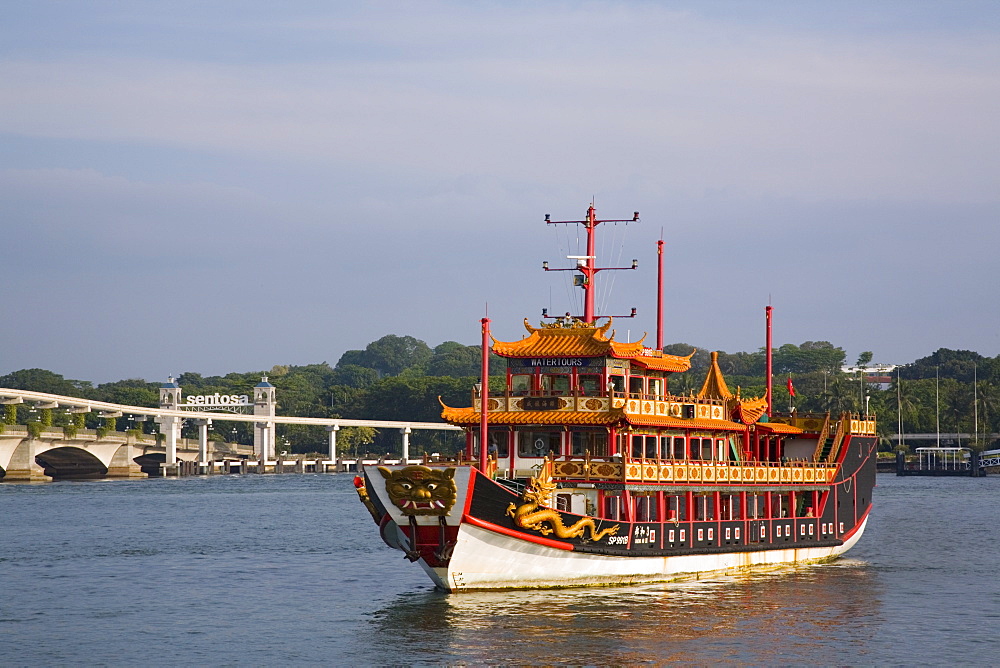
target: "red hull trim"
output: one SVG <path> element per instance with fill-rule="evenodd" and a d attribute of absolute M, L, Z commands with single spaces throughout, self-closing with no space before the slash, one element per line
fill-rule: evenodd
<path fill-rule="evenodd" d="M 869 505 L 862 517 L 857 521 L 853 529 L 842 537 L 842 540 L 846 542 L 848 540 L 857 532 L 864 523 L 871 510 L 871 505 Z"/>
<path fill-rule="evenodd" d="M 539 544 L 545 546 L 569 551 L 573 551 L 573 546 L 563 543 L 542 537 L 528 535 L 488 522 L 479 519 L 466 514 L 463 517 L 463 521 L 483 529 L 503 534 L 507 536 Z"/>

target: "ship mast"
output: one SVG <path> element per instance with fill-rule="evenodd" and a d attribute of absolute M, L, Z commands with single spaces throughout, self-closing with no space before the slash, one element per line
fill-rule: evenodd
<path fill-rule="evenodd" d="M 576 224 L 583 225 L 587 234 L 587 250 L 585 256 L 566 256 L 570 259 L 576 260 L 576 267 L 570 268 L 550 268 L 547 262 L 543 262 L 543 271 L 577 271 L 580 275 L 575 277 L 574 284 L 584 289 L 584 311 L 582 316 L 575 316 L 586 323 L 593 324 L 598 316 L 595 312 L 595 278 L 597 273 L 608 270 L 617 270 L 636 269 L 638 265 L 637 260 L 633 260 L 631 267 L 596 267 L 595 235 L 597 226 L 602 223 L 626 223 L 639 221 L 639 213 L 635 211 L 632 219 L 610 219 L 600 220 L 596 218 L 595 208 L 592 203 L 588 208 L 586 220 L 552 221 L 549 214 L 545 214 L 545 223 L 554 225 L 565 224 Z M 614 317 L 635 317 L 637 309 L 633 308 L 630 315 Z M 558 317 L 547 315 L 547 309 L 543 309 L 543 317 Z"/>

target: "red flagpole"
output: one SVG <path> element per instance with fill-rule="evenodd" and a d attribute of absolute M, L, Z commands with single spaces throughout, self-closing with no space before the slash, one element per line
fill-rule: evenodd
<path fill-rule="evenodd" d="M 485 474 L 487 470 L 487 463 L 488 401 L 490 334 L 490 318 L 481 319 L 482 327 L 482 357 L 480 403 L 480 429 L 479 470 Z"/>
<path fill-rule="evenodd" d="M 772 360 L 772 308 L 769 304 L 765 309 L 766 317 L 766 387 L 767 415 L 770 417 L 772 413 Z"/>
<path fill-rule="evenodd" d="M 658 276 L 657 299 L 657 349 L 662 352 L 663 348 L 663 248 L 664 242 L 662 239 L 657 242 L 658 262 Z"/>

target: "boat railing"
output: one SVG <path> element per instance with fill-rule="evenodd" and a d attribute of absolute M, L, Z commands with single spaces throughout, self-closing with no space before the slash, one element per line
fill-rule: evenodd
<path fill-rule="evenodd" d="M 553 476 L 557 479 L 569 481 L 644 482 L 661 483 L 716 484 L 720 483 L 805 485 L 828 484 L 832 482 L 838 468 L 836 464 L 803 460 L 777 462 L 765 461 L 742 462 L 738 461 L 643 459 L 613 457 L 600 459 L 586 457 L 582 459 L 567 458 L 553 462 Z"/>
<path fill-rule="evenodd" d="M 770 422 L 782 423 L 797 427 L 809 432 L 820 432 L 827 413 L 793 413 L 775 413 L 769 418 Z M 870 412 L 865 414 L 850 412 L 844 412 L 837 419 L 843 421 L 845 425 L 843 432 L 857 435 L 874 435 L 876 431 L 876 415 Z"/>
<path fill-rule="evenodd" d="M 487 394 L 488 398 L 506 400 L 524 398 L 579 398 L 584 399 L 591 398 L 634 399 L 645 401 L 667 402 L 671 403 L 722 406 L 726 404 L 725 400 L 710 398 L 701 398 L 689 395 L 632 393 L 612 390 L 608 391 L 586 391 L 579 388 L 575 390 L 514 390 L 492 391 Z M 473 389 L 473 401 L 478 401 L 478 396 Z"/>

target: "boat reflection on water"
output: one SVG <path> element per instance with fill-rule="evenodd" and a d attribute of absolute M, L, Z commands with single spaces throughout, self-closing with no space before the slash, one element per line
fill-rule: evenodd
<path fill-rule="evenodd" d="M 474 592 L 451 596 L 434 591 L 406 594 L 375 614 L 373 644 L 384 644 L 385 657 L 392 652 L 403 662 L 548 663 L 594 664 L 659 662 L 824 663 L 864 660 L 863 647 L 868 646 L 880 626 L 882 590 L 878 578 L 864 561 L 845 559 L 830 564 L 781 568 L 772 574 L 756 573 L 753 577 L 727 576 L 692 582 L 607 588 Z"/>

